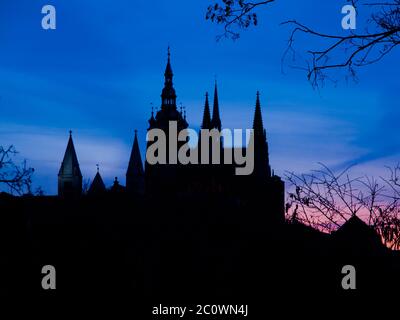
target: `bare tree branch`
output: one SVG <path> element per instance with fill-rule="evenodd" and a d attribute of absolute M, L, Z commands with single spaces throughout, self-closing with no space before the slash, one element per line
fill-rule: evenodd
<path fill-rule="evenodd" d="M 381 237 L 385 245 L 393 249 L 400 249 L 400 187 L 399 180 L 400 166 L 389 168 L 390 178 L 381 177 L 378 179 L 366 177 L 351 178 L 349 173 L 350 167 L 336 174 L 327 167 L 321 164 L 321 168 L 308 174 L 298 175 L 292 172 L 286 176 L 293 191 L 288 193 L 288 202 L 286 206 L 287 220 L 293 222 L 299 222 L 328 233 L 337 229 L 353 216 L 357 216 L 362 219 L 369 225 L 374 228 Z"/>
<path fill-rule="evenodd" d="M 238 39 L 240 36 L 239 32 L 234 31 L 235 27 L 242 29 L 248 28 L 252 25 L 256 26 L 258 23 L 257 14 L 253 12 L 256 8 L 262 6 L 275 2 L 275 0 L 270 0 L 255 2 L 250 2 L 242 0 L 222 0 L 222 5 L 215 3 L 214 5 L 210 5 L 207 10 L 206 19 L 216 23 L 224 25 L 224 34 L 217 36 L 218 40 L 224 37 L 231 38 L 234 40 Z"/>
<path fill-rule="evenodd" d="M 0 146 L 0 185 L 5 185 L 10 189 L 11 193 L 15 193 L 21 195 L 27 193 L 31 193 L 32 176 L 35 169 L 27 167 L 26 162 L 27 161 L 23 161 L 21 165 L 17 165 L 14 161 L 14 157 L 18 154 L 13 145 L 6 148 Z"/>
<path fill-rule="evenodd" d="M 321 48 L 300 50 L 307 52 L 309 56 L 303 65 L 297 65 L 292 67 L 307 71 L 307 78 L 315 88 L 321 85 L 327 80 L 331 80 L 329 71 L 337 69 L 344 69 L 351 78 L 356 79 L 356 68 L 368 66 L 381 60 L 400 44 L 400 0 L 393 0 L 384 2 L 362 3 L 364 8 L 368 7 L 372 9 L 369 18 L 366 22 L 366 27 L 362 33 L 356 33 L 350 30 L 347 35 L 325 33 L 309 27 L 295 20 L 291 20 L 281 23 L 293 27 L 288 40 L 288 46 L 281 61 L 285 61 L 289 55 L 294 62 L 296 58 L 296 54 L 299 50 L 294 46 L 297 35 L 302 34 L 322 40 Z M 238 39 L 240 35 L 239 30 L 258 25 L 257 9 L 271 4 L 274 0 L 266 1 L 250 2 L 243 0 L 222 0 L 222 4 L 217 3 L 208 7 L 206 19 L 224 26 L 224 33 L 217 38 L 219 39 L 223 37 Z M 355 8 L 360 8 L 358 0 L 348 0 Z"/>

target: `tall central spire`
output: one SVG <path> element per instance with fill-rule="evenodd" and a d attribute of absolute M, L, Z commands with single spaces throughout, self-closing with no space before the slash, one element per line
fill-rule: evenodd
<path fill-rule="evenodd" d="M 166 67 L 164 75 L 165 79 L 164 86 L 161 97 L 162 97 L 162 109 L 172 109 L 176 110 L 176 95 L 175 90 L 173 87 L 173 73 L 171 65 L 171 58 L 170 47 L 168 47 L 168 58 Z"/>
<path fill-rule="evenodd" d="M 173 73 L 170 60 L 171 55 L 170 51 L 170 47 L 168 45 L 168 59 L 166 68 L 165 73 L 165 85 L 167 85 L 167 83 L 171 83 L 172 86 Z"/>

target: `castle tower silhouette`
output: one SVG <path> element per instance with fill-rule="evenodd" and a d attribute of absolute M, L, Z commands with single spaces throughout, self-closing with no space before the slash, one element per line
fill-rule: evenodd
<path fill-rule="evenodd" d="M 257 90 L 253 122 L 254 142 L 254 170 L 250 176 L 235 176 L 235 164 L 224 164 L 222 159 L 220 164 L 202 165 L 193 165 L 169 164 L 169 152 L 167 152 L 167 164 L 160 164 L 150 165 L 145 158 L 144 169 L 141 155 L 137 130 L 135 133 L 133 145 L 126 173 L 126 188 L 120 185 L 116 178 L 111 192 L 122 192 L 126 190 L 128 194 L 133 194 L 139 196 L 145 195 L 151 198 L 169 197 L 175 194 L 201 197 L 207 194 L 215 194 L 232 197 L 251 204 L 255 209 L 262 202 L 267 202 L 269 207 L 277 213 L 275 220 L 284 221 L 284 184 L 280 177 L 273 174 L 270 164 L 267 136 L 262 117 L 260 94 Z M 157 129 L 163 130 L 167 137 L 167 151 L 169 146 L 169 121 L 176 121 L 178 132 L 188 127 L 185 110 L 177 110 L 176 100 L 177 96 L 173 83 L 173 74 L 170 49 L 168 48 L 167 63 L 164 74 L 164 86 L 161 93 L 161 107 L 157 112 L 151 111 L 148 130 Z M 59 174 L 59 196 L 78 195 L 82 193 L 82 176 L 73 143 L 71 133 Z M 222 127 L 217 82 L 215 82 L 212 113 L 211 113 L 208 93 L 206 93 L 201 128 L 221 131 Z M 92 195 L 94 190 L 101 191 L 104 184 L 98 171 L 90 188 Z M 224 149 L 239 148 L 225 146 L 221 143 L 220 155 L 224 156 Z M 202 152 L 200 139 L 197 147 L 199 152 L 199 160 Z M 186 142 L 176 141 L 178 148 Z M 148 142 L 146 147 L 148 148 L 155 142 Z M 241 153 L 245 153 L 247 147 L 242 147 Z M 211 149 L 208 154 L 212 159 Z"/>

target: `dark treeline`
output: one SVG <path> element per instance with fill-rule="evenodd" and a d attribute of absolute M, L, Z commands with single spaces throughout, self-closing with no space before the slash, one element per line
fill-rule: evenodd
<path fill-rule="evenodd" d="M 107 194 L 100 197 L 85 197 L 69 200 L 53 197 L 13 197 L 2 194 L 0 202 L 1 212 L 2 274 L 1 296 L 33 299 L 103 298 L 152 303 L 194 303 L 211 302 L 248 303 L 261 300 L 272 293 L 276 301 L 297 300 L 322 294 L 337 297 L 367 296 L 388 290 L 399 285 L 400 258 L 398 254 L 385 248 L 376 234 L 358 219 L 351 220 L 331 236 L 297 223 L 271 223 L 271 212 L 260 202 L 236 203 L 228 199 L 213 196 L 198 198 L 180 197 L 136 198 L 121 194 Z M 349 264 L 357 268 L 357 289 L 354 294 L 341 288 L 342 267 Z M 41 268 L 46 264 L 54 265 L 57 271 L 57 290 L 44 291 L 41 286 Z M 264 304 L 257 303 L 252 308 L 263 308 Z"/>

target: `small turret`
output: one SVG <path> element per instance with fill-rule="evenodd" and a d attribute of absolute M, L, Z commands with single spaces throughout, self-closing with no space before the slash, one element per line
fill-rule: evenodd
<path fill-rule="evenodd" d="M 102 178 L 99 171 L 99 165 L 97 165 L 97 172 L 90 187 L 88 191 L 88 195 L 100 195 L 105 193 L 106 192 L 106 188 Z"/>

